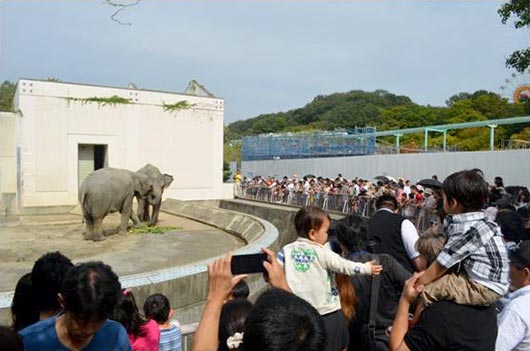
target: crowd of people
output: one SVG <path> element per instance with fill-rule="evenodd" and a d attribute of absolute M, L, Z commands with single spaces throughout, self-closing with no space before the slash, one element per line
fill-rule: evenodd
<path fill-rule="evenodd" d="M 12 323 L 11 328 L 3 327 L 0 336 L 0 350 L 13 350 L 39 351 L 48 350 L 139 350 L 182 351 L 180 325 L 172 320 L 173 312 L 167 296 L 155 294 L 147 298 L 141 312 L 130 289 L 122 289 L 117 275 L 113 272 L 111 267 L 102 262 L 92 261 L 74 265 L 69 258 L 58 252 L 52 252 L 44 255 L 36 261 L 31 272 L 21 277 L 16 287 L 11 307 Z"/>
<path fill-rule="evenodd" d="M 369 219 L 354 213 L 339 221 L 332 221 L 327 211 L 311 202 L 297 210 L 293 225 L 299 238 L 275 252 L 265 247 L 264 278 L 271 286 L 252 303 L 248 298 L 251 292 L 245 281 L 246 275 L 231 275 L 231 253 L 208 265 L 208 292 L 201 320 L 194 335 L 192 349 L 196 351 L 232 350 L 306 350 L 310 351 L 375 350 L 530 350 L 530 226 L 525 191 L 520 191 L 514 201 L 498 176 L 490 187 L 479 170 L 467 170 L 453 173 L 439 185 L 435 182 L 421 188 L 406 181 L 384 181 L 376 185 L 373 204 L 374 212 Z M 131 290 L 123 288 L 111 267 L 101 262 L 74 263 L 59 252 L 47 253 L 36 261 L 31 272 L 21 277 L 16 287 L 12 305 L 12 326 L 0 328 L 0 345 L 2 350 L 182 350 L 182 336 L 168 297 L 160 294 L 151 295 L 139 306 Z M 430 221 L 422 227 L 417 215 L 406 211 L 409 198 L 419 210 L 429 208 Z M 311 179 L 320 184 L 351 183 L 339 175 L 335 180 Z"/>
<path fill-rule="evenodd" d="M 350 179 L 345 178 L 340 173 L 334 178 L 311 175 L 300 177 L 295 174 L 291 177 L 283 176 L 282 178 L 258 176 L 250 177 L 243 176 L 239 168 L 233 176 L 234 192 L 236 197 L 307 207 L 316 206 L 327 210 L 370 217 L 376 212 L 375 201 L 381 194 L 389 194 L 394 196 L 398 202 L 399 213 L 410 220 L 420 231 L 424 231 L 433 224 L 440 224 L 440 218 L 439 213 L 442 209 L 441 183 L 436 175 L 415 183 L 402 177 L 394 178 L 390 176 L 376 176 L 372 181 L 357 177 Z M 527 188 L 519 186 L 511 186 L 505 187 L 501 177 L 495 177 L 490 187 L 489 204 L 494 205 L 500 203 L 503 208 L 521 209 L 518 214 L 527 219 L 528 215 L 527 209 L 530 203 L 530 193 Z"/>

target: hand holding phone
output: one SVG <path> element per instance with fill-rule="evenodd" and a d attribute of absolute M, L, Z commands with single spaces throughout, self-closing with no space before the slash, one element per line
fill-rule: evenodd
<path fill-rule="evenodd" d="M 257 253 L 259 254 L 254 254 L 236 255 L 232 256 L 231 265 L 231 271 L 233 275 L 243 274 L 262 273 L 267 273 L 263 265 L 263 261 L 267 261 L 267 255 L 263 253 Z"/>

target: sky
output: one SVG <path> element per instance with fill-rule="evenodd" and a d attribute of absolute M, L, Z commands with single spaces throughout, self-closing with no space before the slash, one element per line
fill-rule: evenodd
<path fill-rule="evenodd" d="M 121 12 L 116 18 L 132 25 L 120 25 L 110 19 L 115 9 L 101 0 L 37 0 L 0 0 L 0 79 L 14 82 L 20 78 L 44 79 L 52 76 L 62 81 L 119 87 L 126 87 L 130 81 L 143 89 L 183 92 L 190 80 L 195 79 L 211 92 L 225 101 L 225 124 L 267 113 L 274 113 L 304 106 L 316 96 L 359 89 L 369 91 L 383 89 L 395 94 L 408 96 L 418 104 L 442 106 L 452 94 L 483 89 L 500 93 L 500 88 L 515 70 L 505 68 L 505 59 L 512 51 L 530 46 L 530 32 L 501 23 L 497 10 L 503 2 L 495 0 L 408 1 L 396 0 L 361 1 L 331 0 L 274 0 L 264 1 L 242 0 L 145 0 Z"/>

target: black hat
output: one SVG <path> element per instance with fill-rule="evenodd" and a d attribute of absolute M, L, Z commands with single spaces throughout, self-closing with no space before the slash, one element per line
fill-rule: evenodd
<path fill-rule="evenodd" d="M 530 240 L 524 240 L 512 248 L 509 252 L 510 262 L 516 265 L 530 268 Z"/>
<path fill-rule="evenodd" d="M 507 199 L 506 198 L 502 198 L 500 199 L 499 199 L 493 203 L 496 206 L 500 209 L 510 209 L 515 210 L 515 208 L 511 202 Z"/>

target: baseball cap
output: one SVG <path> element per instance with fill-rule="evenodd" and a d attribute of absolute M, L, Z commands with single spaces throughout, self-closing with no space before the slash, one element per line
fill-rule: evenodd
<path fill-rule="evenodd" d="M 524 240 L 519 243 L 509 250 L 509 254 L 510 262 L 516 265 L 530 268 L 530 240 Z"/>

